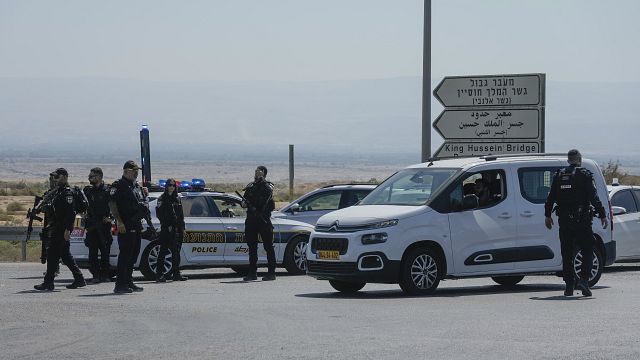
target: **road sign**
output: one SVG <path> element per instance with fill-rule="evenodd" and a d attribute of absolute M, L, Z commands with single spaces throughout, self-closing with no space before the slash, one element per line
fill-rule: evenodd
<path fill-rule="evenodd" d="M 433 126 L 444 139 L 490 140 L 495 139 L 539 139 L 541 119 L 540 110 L 536 108 L 525 109 L 521 108 L 493 108 L 475 109 L 445 109 L 435 121 Z"/>
<path fill-rule="evenodd" d="M 477 107 L 500 106 L 544 106 L 544 74 L 514 74 L 509 75 L 468 76 L 452 77 L 445 77 L 435 89 L 433 93 L 444 107 Z"/>
<path fill-rule="evenodd" d="M 541 152 L 541 146 L 540 142 L 453 142 L 445 141 L 440 147 L 433 156 L 433 158 L 441 158 L 464 157 L 490 155 L 509 154 L 537 153 Z"/>

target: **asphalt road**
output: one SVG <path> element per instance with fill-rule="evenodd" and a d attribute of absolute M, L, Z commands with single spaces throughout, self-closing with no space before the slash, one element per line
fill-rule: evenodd
<path fill-rule="evenodd" d="M 90 285 L 82 289 L 68 290 L 63 286 L 71 281 L 71 274 L 63 267 L 54 292 L 38 293 L 32 287 L 42 280 L 42 264 L 0 263 L 0 358 L 7 359 L 304 359 L 640 359 L 640 264 L 625 264 L 608 269 L 594 290 L 593 298 L 563 297 L 562 279 L 551 276 L 530 276 L 513 289 L 506 289 L 493 284 L 489 278 L 443 281 L 437 293 L 429 297 L 405 297 L 395 285 L 367 285 L 360 294 L 348 296 L 335 293 L 328 283 L 303 276 L 279 276 L 276 282 L 243 283 L 237 275 L 226 269 L 201 270 L 184 272 L 192 278 L 186 282 L 158 284 L 140 281 L 145 292 L 125 295 L 112 295 L 113 284 Z"/>

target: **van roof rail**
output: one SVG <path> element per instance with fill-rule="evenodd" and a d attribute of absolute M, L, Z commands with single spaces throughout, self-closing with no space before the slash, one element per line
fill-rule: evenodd
<path fill-rule="evenodd" d="M 566 153 L 523 153 L 521 154 L 515 154 L 493 155 L 489 155 L 481 156 L 480 159 L 484 159 L 486 161 L 493 161 L 502 158 L 525 157 L 541 157 L 550 156 L 548 157 L 555 156 L 566 156 Z"/>

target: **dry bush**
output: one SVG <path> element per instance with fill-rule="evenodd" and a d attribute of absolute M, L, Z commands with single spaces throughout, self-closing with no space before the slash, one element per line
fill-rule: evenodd
<path fill-rule="evenodd" d="M 25 209 L 24 205 L 18 202 L 14 201 L 14 202 L 9 203 L 6 208 L 7 212 L 13 212 L 13 213 L 17 212 L 21 212 L 25 210 Z"/>

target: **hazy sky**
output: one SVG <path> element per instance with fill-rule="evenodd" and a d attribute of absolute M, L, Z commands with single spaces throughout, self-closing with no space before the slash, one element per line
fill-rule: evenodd
<path fill-rule="evenodd" d="M 287 0 L 93 1 L 84 0 L 62 1 L 0 0 L 0 77 L 111 77 L 135 79 L 184 81 L 197 80 L 325 80 L 379 78 L 420 75 L 422 71 L 423 2 L 419 0 Z M 639 81 L 640 1 L 634 0 L 433 0 L 433 78 L 440 78 L 445 75 L 544 72 L 552 80 Z"/>

